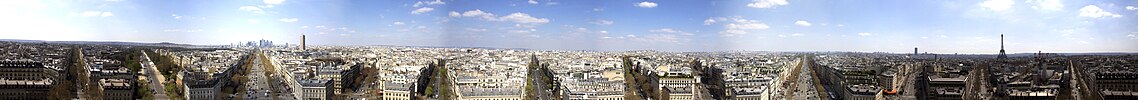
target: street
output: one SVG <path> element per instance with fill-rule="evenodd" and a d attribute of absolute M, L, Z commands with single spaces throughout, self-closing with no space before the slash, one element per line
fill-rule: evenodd
<path fill-rule="evenodd" d="M 247 92 L 249 92 L 246 97 L 250 99 L 265 100 L 272 100 L 272 87 L 270 87 L 269 81 L 266 77 L 264 67 L 261 62 L 262 58 L 254 55 L 254 60 L 252 60 L 253 65 L 249 72 L 247 76 L 251 81 L 245 84 L 248 88 Z"/>
<path fill-rule="evenodd" d="M 147 82 L 152 94 L 153 94 L 154 99 L 162 100 L 169 99 L 169 98 L 166 94 L 165 88 L 164 87 L 162 83 L 163 82 L 165 81 L 165 77 L 161 74 L 155 66 L 151 59 L 149 57 L 146 52 L 141 51 L 139 52 L 142 52 L 142 63 L 140 63 L 145 70 L 147 75 Z"/>

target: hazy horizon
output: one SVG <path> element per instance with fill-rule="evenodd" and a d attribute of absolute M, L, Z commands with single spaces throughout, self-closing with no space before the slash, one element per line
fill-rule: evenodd
<path fill-rule="evenodd" d="M 309 45 L 386 45 L 409 46 L 518 48 L 545 50 L 587 50 L 610 51 L 646 50 L 669 51 L 774 51 L 787 52 L 836 51 L 910 53 L 915 46 L 922 53 L 959 54 L 997 54 L 1000 48 L 1000 34 L 1006 35 L 1006 49 L 1008 53 L 1034 53 L 1038 51 L 1050 53 L 1138 52 L 1138 5 L 1138 1 L 1016 0 L 938 1 L 881 0 L 863 1 L 849 0 L 827 1 L 812 0 L 796 1 L 777 0 L 675 1 L 644 1 L 622 0 L 613 1 L 547 0 L 466 1 L 446 0 L 388 0 L 366 1 L 341 0 L 325 1 L 271 0 L 180 0 L 166 1 L 110 0 L 77 1 L 67 0 L 17 0 L 13 1 L 0 1 L 0 25 L 0 38 L 57 41 L 88 41 L 165 42 L 200 45 L 224 45 L 264 39 L 280 43 L 298 44 L 303 33 Z"/>

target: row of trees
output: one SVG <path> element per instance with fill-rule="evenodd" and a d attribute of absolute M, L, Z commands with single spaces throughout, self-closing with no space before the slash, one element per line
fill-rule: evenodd
<path fill-rule="evenodd" d="M 248 87 L 244 84 L 246 84 L 251 80 L 246 76 L 250 74 L 249 73 L 250 68 L 254 67 L 254 59 L 250 59 L 246 57 L 246 58 L 241 60 L 239 67 L 234 67 L 230 69 L 236 68 L 238 69 L 227 73 L 232 75 L 228 77 L 228 80 L 218 80 L 221 81 L 230 81 L 228 82 L 218 82 L 221 83 L 229 83 L 225 84 L 221 87 L 221 91 L 216 94 L 215 97 L 220 100 L 222 99 L 227 100 L 245 100 L 244 96 L 249 94 L 247 94 Z M 235 95 L 235 97 L 229 98 L 228 95 Z"/>
<path fill-rule="evenodd" d="M 141 65 L 142 59 L 142 52 L 150 50 L 142 47 L 128 47 L 122 51 L 126 52 L 111 54 L 109 58 L 119 60 L 123 62 L 123 66 L 127 67 L 132 73 L 137 73 L 143 70 Z M 139 98 L 145 100 L 149 100 L 153 99 L 153 94 L 150 93 L 151 89 L 149 88 L 149 84 L 145 81 L 136 79 L 135 85 L 133 85 L 136 89 L 133 98 Z"/>
<path fill-rule="evenodd" d="M 155 63 L 155 67 L 165 76 L 174 76 L 177 72 L 181 71 L 183 67 L 179 64 L 175 63 L 173 58 L 168 56 L 162 56 L 162 55 L 151 50 L 144 50 L 148 55 L 146 56 L 149 56 L 150 60 Z M 165 77 L 169 80 L 173 80 L 177 77 Z"/>
<path fill-rule="evenodd" d="M 49 91 L 51 96 L 47 98 L 50 99 L 57 100 L 64 99 L 68 99 L 75 98 L 75 94 L 73 94 L 77 89 L 74 81 L 79 79 L 75 76 L 81 75 L 79 72 L 80 68 L 78 66 L 82 65 L 77 61 L 82 56 L 78 53 L 82 51 L 76 47 L 71 47 L 66 60 L 64 60 L 67 65 L 65 69 L 61 73 L 65 74 L 59 74 L 54 82 L 52 87 Z"/>
<path fill-rule="evenodd" d="M 554 80 L 553 72 L 548 68 L 549 64 L 545 64 L 541 63 L 535 55 L 531 55 L 530 59 L 531 61 L 527 64 L 526 83 L 524 89 L 525 89 L 524 100 L 561 100 L 560 96 L 558 83 Z"/>
<path fill-rule="evenodd" d="M 417 85 L 421 87 L 421 88 L 416 89 L 416 95 L 412 98 L 427 99 L 427 98 L 434 99 L 447 100 L 454 99 L 451 89 L 452 87 L 451 79 L 449 76 L 446 66 L 446 59 L 440 59 L 435 62 L 437 63 L 429 64 L 420 74 Z"/>
<path fill-rule="evenodd" d="M 142 52 L 147 50 L 143 49 L 132 49 L 126 51 L 130 52 L 123 61 L 124 61 L 127 67 L 133 72 L 137 73 L 142 71 L 141 65 L 142 59 Z M 154 95 L 150 93 L 151 90 L 149 86 L 151 84 L 147 84 L 147 81 L 139 80 L 136 79 L 136 89 L 135 98 L 139 98 L 145 100 L 152 100 Z"/>
<path fill-rule="evenodd" d="M 67 65 L 63 66 L 65 69 L 61 71 L 53 85 L 49 91 L 50 95 L 49 99 L 67 99 L 76 98 L 76 91 L 82 91 L 84 98 L 103 98 L 101 86 L 92 79 L 83 54 L 83 48 L 78 46 L 69 47 L 68 57 L 64 61 Z M 123 53 L 116 53 L 105 56 L 111 59 L 122 61 L 124 66 L 130 69 L 131 72 L 137 72 L 141 70 L 140 60 L 141 52 L 130 52 L 135 51 L 144 50 L 144 48 L 126 48 Z M 144 81 L 138 80 L 136 87 L 137 91 L 133 98 L 141 98 L 143 99 L 152 98 L 152 94 L 148 92 L 149 90 Z"/>
<path fill-rule="evenodd" d="M 344 81 L 347 82 L 351 82 L 351 84 L 346 84 L 345 89 L 340 92 L 345 93 L 352 93 L 356 92 L 354 90 L 365 86 L 378 81 L 379 77 L 378 75 L 379 73 L 378 69 L 374 67 L 362 67 L 366 65 L 356 65 L 355 67 L 354 65 L 352 70 L 358 70 L 358 73 L 350 75 L 357 75 L 353 77 L 350 79 Z"/>
<path fill-rule="evenodd" d="M 186 99 L 180 97 L 184 97 L 183 90 L 176 83 L 177 78 L 175 74 L 183 68 L 179 65 L 173 62 L 175 60 L 171 58 L 173 57 L 163 56 L 160 54 L 153 51 L 154 49 L 141 50 L 146 53 L 148 58 L 154 63 L 156 68 L 160 71 L 158 74 L 162 74 L 166 79 L 165 83 L 162 83 L 165 91 L 166 91 L 167 96 L 171 97 L 171 99 Z"/>

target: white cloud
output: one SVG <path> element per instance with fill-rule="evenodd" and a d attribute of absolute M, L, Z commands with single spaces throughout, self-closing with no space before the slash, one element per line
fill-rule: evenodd
<path fill-rule="evenodd" d="M 528 30 L 509 30 L 506 32 L 510 33 L 521 34 L 527 33 L 531 33 L 534 31 Z"/>
<path fill-rule="evenodd" d="M 637 3 L 635 6 L 643 8 L 653 8 L 657 6 L 657 4 L 653 2 L 644 1 L 644 2 Z"/>
<path fill-rule="evenodd" d="M 84 11 L 86 12 L 78 13 L 78 15 L 85 17 L 109 17 L 114 16 L 114 14 L 110 12 L 94 11 Z M 71 13 L 74 14 L 76 13 Z"/>
<path fill-rule="evenodd" d="M 270 5 L 274 5 L 283 3 L 283 2 L 287 0 L 263 0 L 264 3 Z"/>
<path fill-rule="evenodd" d="M 978 4 L 981 6 L 990 10 L 997 11 L 1003 11 L 1011 8 L 1015 3 L 1014 1 L 1010 0 L 988 0 Z"/>
<path fill-rule="evenodd" d="M 452 17 L 479 17 L 485 20 L 498 20 L 496 15 L 492 14 L 493 13 L 484 12 L 478 9 L 475 10 L 467 11 L 460 14 L 452 11 L 449 15 Z"/>
<path fill-rule="evenodd" d="M 1121 15 L 1116 14 L 1108 12 L 1094 5 L 1089 5 L 1084 7 L 1079 10 L 1080 11 L 1079 16 L 1084 17 L 1096 18 L 1107 17 L 1121 17 Z"/>
<path fill-rule="evenodd" d="M 1131 34 L 1128 34 L 1127 37 L 1129 37 L 1131 39 L 1138 39 L 1138 32 L 1131 32 Z"/>
<path fill-rule="evenodd" d="M 798 33 L 794 33 L 790 36 L 803 36 L 806 34 Z"/>
<path fill-rule="evenodd" d="M 462 16 L 468 17 L 475 16 L 494 16 L 494 14 L 489 13 L 481 11 L 482 10 L 477 9 L 475 10 L 467 11 L 462 14 Z"/>
<path fill-rule="evenodd" d="M 649 30 L 649 32 L 654 32 L 669 33 L 674 33 L 679 32 L 675 30 L 670 28 L 660 28 L 662 29 L 657 29 Z"/>
<path fill-rule="evenodd" d="M 716 21 L 716 20 L 712 18 L 708 18 L 710 19 L 706 19 L 704 22 L 704 25 L 710 25 L 715 23 Z"/>
<path fill-rule="evenodd" d="M 1138 10 L 1138 8 L 1137 8 L 1133 6 L 1126 6 L 1125 9 L 1130 10 Z"/>
<path fill-rule="evenodd" d="M 742 30 L 723 30 L 725 31 L 721 31 L 720 34 L 727 37 L 736 36 L 746 34 L 748 33 Z"/>
<path fill-rule="evenodd" d="M 681 37 L 676 35 L 670 34 L 650 34 L 638 38 L 634 35 L 630 35 L 630 36 L 625 38 L 633 38 L 632 40 L 645 42 L 654 43 L 683 43 L 689 41 L 690 41 L 690 39 L 684 38 Z"/>
<path fill-rule="evenodd" d="M 114 16 L 113 13 L 109 12 L 102 12 L 102 13 L 98 15 L 101 17 L 107 17 Z"/>
<path fill-rule="evenodd" d="M 346 27 L 338 27 L 338 28 L 334 26 L 330 27 L 322 25 L 318 25 L 313 28 L 314 30 L 319 31 L 316 33 L 320 34 L 339 33 L 356 33 L 356 30 Z M 307 28 L 307 26 L 303 26 L 302 28 Z"/>
<path fill-rule="evenodd" d="M 795 23 L 796 25 L 805 26 L 811 26 L 812 24 L 806 21 L 803 21 L 799 20 L 801 21 L 796 21 Z"/>
<path fill-rule="evenodd" d="M 532 4 L 537 4 L 540 3 L 534 0 L 528 0 L 527 3 Z"/>
<path fill-rule="evenodd" d="M 648 34 L 644 34 L 638 35 L 634 34 L 620 35 L 609 36 L 609 31 L 600 31 L 593 33 L 598 35 L 599 38 L 606 39 L 614 39 L 627 40 L 632 42 L 653 43 L 657 43 L 680 44 L 684 44 L 692 40 L 691 38 L 686 35 L 682 34 L 677 34 L 674 32 L 683 32 L 681 31 L 668 28 L 663 28 L 661 29 L 648 30 L 654 33 Z M 593 32 L 591 31 L 587 31 L 587 29 L 581 28 L 576 29 L 581 32 Z"/>
<path fill-rule="evenodd" d="M 754 2 L 747 4 L 748 7 L 759 8 L 772 8 L 776 6 L 786 5 L 789 4 L 786 0 L 755 0 Z"/>
<path fill-rule="evenodd" d="M 180 19 L 184 16 L 175 15 L 177 14 L 172 14 L 171 16 L 175 19 Z"/>
<path fill-rule="evenodd" d="M 516 12 L 518 13 L 513 13 L 509 15 L 501 17 L 502 20 L 511 21 L 511 22 L 520 23 L 530 23 L 541 24 L 548 23 L 549 21 L 549 19 L 545 18 L 536 18 L 524 13 Z"/>
<path fill-rule="evenodd" d="M 704 25 L 710 25 L 714 24 L 718 22 L 727 21 L 729 21 L 728 18 L 722 17 L 711 17 L 705 20 L 704 21 Z M 738 16 L 734 17 L 736 18 L 731 18 L 734 19 L 738 19 Z"/>
<path fill-rule="evenodd" d="M 588 23 L 599 25 L 610 25 L 614 23 L 613 21 L 607 20 L 595 20 Z"/>
<path fill-rule="evenodd" d="M 440 0 L 436 0 L 434 1 L 426 1 L 428 2 L 419 1 L 414 4 L 413 3 L 413 7 L 420 7 L 426 5 L 440 5 L 445 4 L 447 3 Z"/>
<path fill-rule="evenodd" d="M 406 23 L 402 22 L 394 22 L 391 24 L 396 25 L 403 25 Z"/>
<path fill-rule="evenodd" d="M 729 19 L 722 17 L 713 17 L 706 20 L 704 22 L 705 25 L 710 25 L 719 22 L 729 22 L 723 26 L 725 30 L 718 32 L 723 36 L 734 36 L 746 34 L 750 31 L 757 30 L 763 30 L 771 27 L 756 20 L 751 20 L 743 18 L 739 16 L 736 16 Z"/>
<path fill-rule="evenodd" d="M 515 24 L 514 27 L 521 28 L 536 28 L 537 26 L 537 24 Z"/>
<path fill-rule="evenodd" d="M 1024 2 L 1031 3 L 1035 3 L 1038 5 L 1033 5 L 1032 8 L 1034 9 L 1053 10 L 1061 10 L 1064 6 L 1061 0 L 1029 0 Z"/>
<path fill-rule="evenodd" d="M 264 14 L 264 12 L 261 8 L 253 6 L 243 6 L 239 8 L 239 10 L 252 12 L 258 14 Z"/>
<path fill-rule="evenodd" d="M 657 29 L 649 30 L 649 32 L 660 33 L 667 33 L 683 35 L 695 35 L 689 32 L 686 32 L 673 29 L 669 28 L 660 28 L 662 29 Z"/>
<path fill-rule="evenodd" d="M 411 14 L 420 14 L 432 11 L 433 9 L 434 11 L 434 8 L 426 7 L 422 7 L 424 8 L 420 8 L 412 11 Z"/>
<path fill-rule="evenodd" d="M 466 28 L 467 31 L 480 32 L 488 31 L 488 29 L 482 28 Z"/>
<path fill-rule="evenodd" d="M 200 29 L 186 30 L 180 29 L 165 29 L 167 30 L 163 30 L 163 32 L 185 32 L 189 33 L 200 32 L 204 30 Z"/>
<path fill-rule="evenodd" d="M 452 17 L 461 17 L 461 14 L 457 12 L 451 11 L 451 13 L 450 11 L 448 15 Z"/>
<path fill-rule="evenodd" d="M 765 29 L 770 28 L 768 25 L 752 20 L 748 21 L 744 21 L 728 24 L 724 27 L 726 27 L 729 29 Z"/>
<path fill-rule="evenodd" d="M 431 5 L 437 5 L 446 4 L 446 3 L 440 0 L 434 0 L 436 1 L 431 1 L 426 3 L 426 4 Z"/>
<path fill-rule="evenodd" d="M 506 21 L 523 24 L 531 24 L 529 25 L 538 24 L 543 24 L 547 23 L 551 20 L 547 18 L 537 18 L 525 13 L 518 12 L 509 14 L 509 15 L 499 17 L 494 14 L 476 9 L 476 10 L 467 11 L 462 13 L 455 12 L 451 11 L 448 15 L 452 17 L 476 17 L 480 18 L 484 20 L 495 21 Z"/>
<path fill-rule="evenodd" d="M 282 18 L 278 20 L 281 20 L 279 21 L 286 22 L 295 22 L 299 20 L 296 18 Z"/>
<path fill-rule="evenodd" d="M 874 34 L 870 33 L 866 33 L 862 32 L 864 33 L 858 33 L 859 36 L 870 36 Z"/>

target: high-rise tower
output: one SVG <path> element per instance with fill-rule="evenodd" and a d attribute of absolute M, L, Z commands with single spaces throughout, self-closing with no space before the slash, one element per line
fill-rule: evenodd
<path fill-rule="evenodd" d="M 912 54 L 916 55 L 919 55 L 918 48 L 916 47 L 914 47 L 914 53 Z"/>
<path fill-rule="evenodd" d="M 305 35 L 302 34 L 301 37 L 301 45 L 300 43 L 301 47 L 301 50 L 306 50 L 306 47 L 305 44 L 306 46 L 305 39 L 306 38 Z"/>
<path fill-rule="evenodd" d="M 1004 49 L 1004 36 L 1003 34 L 999 35 L 1001 36 L 1001 48 L 999 52 L 999 54 L 997 58 L 1003 59 L 1008 57 L 1007 56 Z"/>

